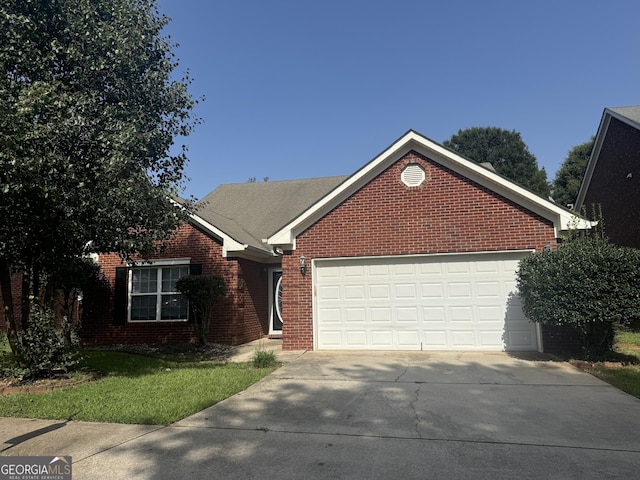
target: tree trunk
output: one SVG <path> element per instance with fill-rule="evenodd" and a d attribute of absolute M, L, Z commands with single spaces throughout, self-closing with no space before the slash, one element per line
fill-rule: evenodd
<path fill-rule="evenodd" d="M 30 273 L 30 269 L 25 269 L 22 271 L 21 292 L 21 301 L 20 305 L 21 309 L 21 325 L 23 332 L 28 326 L 30 314 L 31 303 L 29 298 L 31 279 Z"/>
<path fill-rule="evenodd" d="M 23 353 L 17 333 L 17 329 L 13 305 L 13 296 L 11 284 L 11 269 L 9 264 L 5 258 L 0 257 L 0 291 L 2 296 L 4 311 L 4 316 L 8 342 L 15 359 L 19 366 L 24 367 Z"/>

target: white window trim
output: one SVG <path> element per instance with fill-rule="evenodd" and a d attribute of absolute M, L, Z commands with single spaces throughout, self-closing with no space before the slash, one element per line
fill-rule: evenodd
<path fill-rule="evenodd" d="M 132 292 L 133 269 L 151 268 L 156 267 L 159 271 L 162 267 L 171 266 L 183 266 L 190 267 L 190 258 L 181 258 L 179 259 L 163 259 L 148 261 L 134 266 L 131 265 L 127 273 L 127 323 L 138 323 L 145 324 L 175 322 L 184 323 L 188 322 L 189 308 L 187 305 L 187 318 L 181 319 L 161 319 L 161 313 L 162 303 L 161 301 L 162 295 L 173 294 L 177 292 L 162 292 L 161 287 L 162 277 L 159 273 L 156 280 L 157 286 L 155 294 L 157 299 L 156 304 L 156 316 L 155 320 L 131 320 L 132 304 L 132 297 L 135 296 Z"/>
<path fill-rule="evenodd" d="M 147 260 L 136 263 L 129 263 L 129 267 L 133 268 L 142 267 L 162 266 L 183 265 L 190 265 L 192 259 L 188 258 L 177 258 L 175 259 L 167 259 Z"/>

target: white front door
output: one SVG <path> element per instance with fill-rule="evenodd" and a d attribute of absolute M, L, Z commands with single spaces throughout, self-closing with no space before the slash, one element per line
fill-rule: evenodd
<path fill-rule="evenodd" d="M 537 350 L 537 327 L 525 318 L 517 294 L 515 277 L 519 260 L 531 252 L 518 251 L 493 253 L 353 258 L 349 259 L 317 260 L 314 269 L 314 309 L 315 347 L 320 350 L 339 349 L 405 350 Z"/>

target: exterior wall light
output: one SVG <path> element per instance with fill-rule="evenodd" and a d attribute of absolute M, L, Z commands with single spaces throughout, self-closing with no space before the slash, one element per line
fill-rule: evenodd
<path fill-rule="evenodd" d="M 304 255 L 302 255 L 299 260 L 300 268 L 300 272 L 302 276 L 305 276 L 307 271 L 307 266 L 306 259 Z"/>

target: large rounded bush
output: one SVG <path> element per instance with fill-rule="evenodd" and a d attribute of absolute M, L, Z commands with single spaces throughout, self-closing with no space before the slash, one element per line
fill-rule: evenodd
<path fill-rule="evenodd" d="M 578 329 L 581 335 L 585 352 L 588 357 L 601 357 L 612 348 L 614 340 L 613 324 L 626 324 L 640 318 L 640 250 L 616 246 L 601 238 L 574 240 L 561 246 L 556 250 L 531 255 L 520 261 L 517 282 L 525 313 L 530 320 L 547 325 L 570 325 Z"/>

